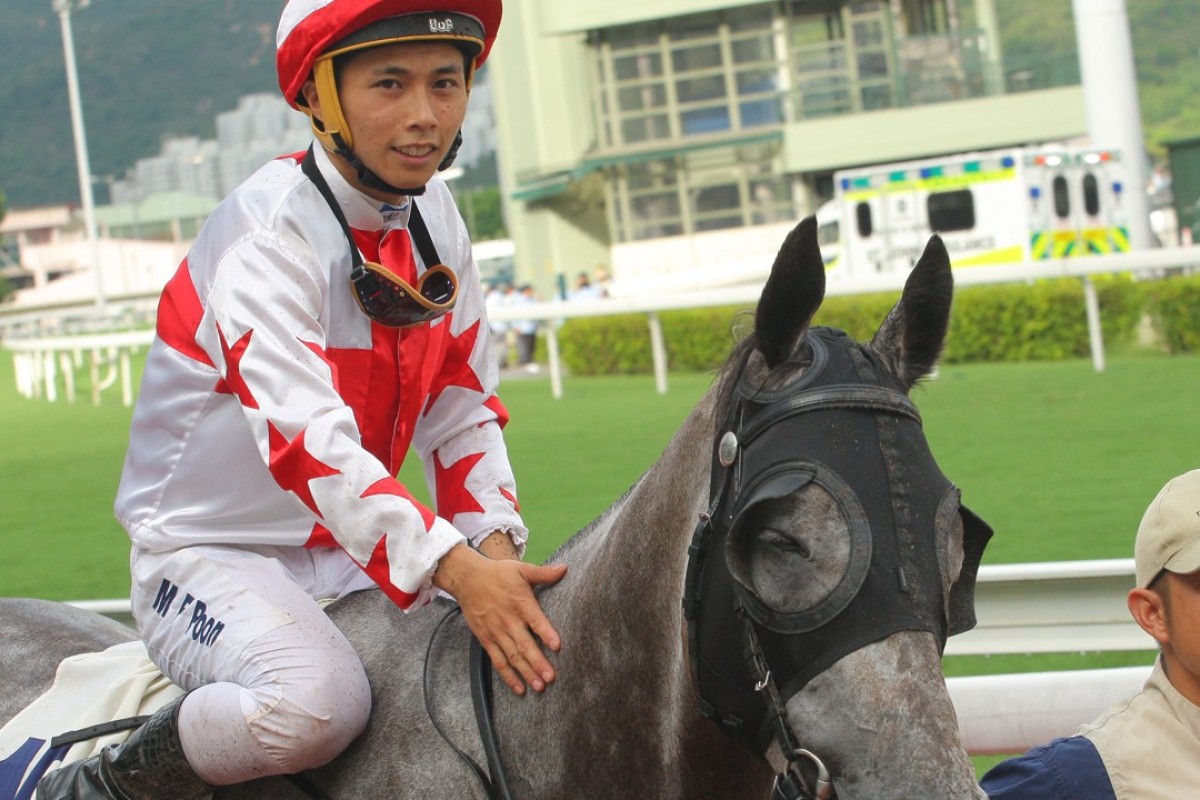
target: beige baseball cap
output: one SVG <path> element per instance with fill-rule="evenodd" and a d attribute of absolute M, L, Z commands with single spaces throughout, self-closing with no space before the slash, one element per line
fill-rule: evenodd
<path fill-rule="evenodd" d="M 1180 574 L 1187 574 L 1200 570 L 1200 468 L 1173 478 L 1160 491 L 1148 507 L 1139 526 L 1135 543 L 1136 582 L 1139 587 L 1146 588 L 1163 569 Z"/>

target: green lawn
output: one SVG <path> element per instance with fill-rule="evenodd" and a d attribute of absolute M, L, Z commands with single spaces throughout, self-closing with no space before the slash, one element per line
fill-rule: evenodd
<path fill-rule="evenodd" d="M 1200 356 L 1112 358 L 1105 373 L 1095 373 L 1088 362 L 948 366 L 915 392 L 934 451 L 947 475 L 962 487 L 966 503 L 992 523 L 997 532 L 984 563 L 1127 557 L 1143 509 L 1166 479 L 1200 462 L 1200 422 L 1193 403 L 1200 392 Z M 6 511 L 0 537 L 6 557 L 0 564 L 0 593 L 67 599 L 123 596 L 126 592 L 126 538 L 110 514 L 130 417 L 112 388 L 99 406 L 26 400 L 15 393 L 9 354 L 0 352 L 0 478 Z M 563 400 L 552 399 L 546 378 L 520 378 L 505 382 L 502 394 L 512 413 L 508 439 L 525 515 L 533 534 L 530 558 L 539 561 L 621 495 L 655 459 L 712 378 L 706 375 L 671 375 L 669 394 L 657 395 L 650 377 L 566 378 Z M 408 463 L 401 476 L 424 497 L 420 466 Z"/>
<path fill-rule="evenodd" d="M 1163 483 L 1200 462 L 1200 423 L 1194 400 L 1200 393 L 1200 356 L 1136 356 L 1111 358 L 1105 373 L 1094 372 L 1089 361 L 950 366 L 914 392 L 933 448 L 945 473 L 963 489 L 965 501 L 997 530 L 984 563 L 1128 557 L 1142 511 Z M 110 514 L 131 415 L 110 389 L 99 406 L 26 400 L 15 393 L 10 356 L 0 350 L 0 472 L 5 514 L 0 530 L 0 595 L 72 599 L 125 597 L 127 539 Z M 564 399 L 553 400 L 545 377 L 513 379 L 503 385 L 503 396 L 513 415 L 507 434 L 525 517 L 532 531 L 531 560 L 541 560 L 616 499 L 657 459 L 676 428 L 712 380 L 708 375 L 671 375 L 668 395 L 657 395 L 651 377 L 567 378 Z M 947 658 L 946 673 L 959 675 L 1149 663 L 1145 653 L 1039 655 Z M 420 497 L 427 497 L 419 465 L 408 463 L 400 475 Z M 996 759 L 975 759 L 981 770 Z"/>

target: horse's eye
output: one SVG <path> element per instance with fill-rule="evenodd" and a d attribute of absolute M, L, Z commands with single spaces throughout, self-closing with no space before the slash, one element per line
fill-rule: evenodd
<path fill-rule="evenodd" d="M 786 554 L 799 556 L 806 559 L 812 557 L 811 549 L 803 542 L 797 540 L 785 532 L 775 529 L 767 528 L 759 533 L 760 543 Z"/>

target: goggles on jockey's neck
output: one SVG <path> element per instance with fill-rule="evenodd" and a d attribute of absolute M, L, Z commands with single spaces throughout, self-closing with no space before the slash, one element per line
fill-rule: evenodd
<path fill-rule="evenodd" d="M 442 264 L 416 204 L 412 202 L 408 228 L 427 267 L 414 286 L 381 264 L 364 261 L 343 213 L 315 162 L 311 146 L 302 161 L 301 168 L 318 189 L 339 223 L 348 242 L 351 260 L 350 278 L 359 306 L 371 320 L 386 326 L 399 328 L 429 322 L 448 313 L 455 305 L 458 289 L 456 276 L 448 266 Z"/>
<path fill-rule="evenodd" d="M 438 264 L 427 269 L 418 279 L 415 287 L 381 264 L 360 261 L 356 247 L 352 251 L 355 263 L 350 276 L 359 306 L 370 319 L 388 327 L 406 327 L 430 321 L 446 314 L 455 304 L 458 288 L 454 273 L 446 265 Z"/>

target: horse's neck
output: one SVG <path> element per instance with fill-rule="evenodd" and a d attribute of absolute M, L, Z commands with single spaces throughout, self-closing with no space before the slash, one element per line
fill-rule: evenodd
<path fill-rule="evenodd" d="M 621 499 L 600 516 L 591 527 L 574 538 L 561 555 L 571 566 L 572 580 L 565 582 L 561 600 L 568 615 L 573 610 L 583 613 L 585 625 L 595 624 L 587 619 L 600 611 L 616 612 L 615 606 L 627 606 L 635 597 L 639 605 L 647 605 L 655 596 L 668 600 L 674 613 L 678 611 L 687 559 L 687 548 L 701 512 L 708 503 L 711 443 L 711 398 L 704 399 L 667 446 L 662 456 Z"/>
<path fill-rule="evenodd" d="M 667 717 L 676 717 L 687 706 L 690 688 L 683 638 L 682 599 L 688 547 L 700 512 L 707 504 L 711 442 L 710 401 L 704 401 L 682 426 L 661 457 L 636 485 L 587 531 L 574 538 L 561 556 L 571 567 L 562 583 L 544 595 L 544 607 L 565 642 L 560 658 L 566 682 L 586 677 L 589 695 L 623 699 L 640 707 L 656 708 Z"/>
<path fill-rule="evenodd" d="M 745 761 L 729 764 L 725 739 L 715 726 L 697 724 L 696 697 L 688 666 L 681 604 L 690 543 L 701 512 L 707 508 L 711 463 L 713 398 L 711 391 L 679 430 L 658 461 L 625 496 L 558 554 L 571 568 L 563 582 L 543 595 L 543 605 L 565 643 L 556 658 L 561 680 L 543 699 L 547 706 L 514 703 L 513 727 L 555 743 L 553 753 L 569 753 L 573 765 L 605 765 L 573 779 L 579 797 L 604 796 L 614 775 L 626 791 L 622 796 L 714 796 L 711 786 L 702 791 L 686 785 L 694 774 L 706 780 L 718 766 L 739 779 L 747 775 Z M 544 752 L 524 766 L 547 782 L 561 778 Z M 619 744 L 611 739 L 614 724 L 622 732 Z M 729 790 L 719 796 L 742 797 L 742 791 Z"/>

